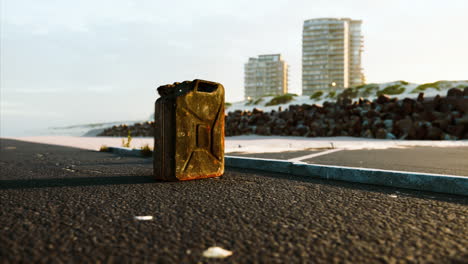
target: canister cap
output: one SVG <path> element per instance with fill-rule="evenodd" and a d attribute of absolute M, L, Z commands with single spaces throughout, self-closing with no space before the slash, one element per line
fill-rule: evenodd
<path fill-rule="evenodd" d="M 192 82 L 188 81 L 181 82 L 183 83 L 176 82 L 172 84 L 164 85 L 157 88 L 159 95 L 163 97 L 168 96 L 179 96 L 188 92 L 193 89 L 193 87 Z"/>

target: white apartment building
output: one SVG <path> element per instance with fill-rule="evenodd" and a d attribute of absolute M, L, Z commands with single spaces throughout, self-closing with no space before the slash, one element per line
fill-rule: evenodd
<path fill-rule="evenodd" d="M 245 77 L 244 78 L 244 86 L 245 98 L 248 99 L 258 98 L 262 96 L 271 94 L 276 95 L 284 94 L 288 92 L 288 66 L 280 54 L 271 54 L 267 55 L 260 55 L 256 58 L 251 57 L 244 66 Z"/>
<path fill-rule="evenodd" d="M 364 83 L 364 77 L 361 65 L 361 57 L 363 50 L 363 37 L 361 33 L 362 20 L 354 20 L 347 18 L 319 18 L 304 21 L 302 44 L 302 91 L 303 95 L 312 95 L 316 90 L 341 89 L 356 86 Z"/>

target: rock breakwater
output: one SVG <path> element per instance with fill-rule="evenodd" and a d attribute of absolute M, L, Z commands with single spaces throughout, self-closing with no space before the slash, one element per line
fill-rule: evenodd
<path fill-rule="evenodd" d="M 252 134 L 267 135 L 318 137 L 349 136 L 370 138 L 389 139 L 434 140 L 449 140 L 468 139 L 468 87 L 463 89 L 453 88 L 447 91 L 447 96 L 443 97 L 438 95 L 432 98 L 424 98 L 424 94 L 420 93 L 417 99 L 406 98 L 402 100 L 383 95 L 372 101 L 361 98 L 354 101 L 345 97 L 341 97 L 335 102 L 326 102 L 321 105 L 291 105 L 286 109 L 279 108 L 268 113 L 258 109 L 251 111 L 243 111 L 239 110 L 230 112 L 226 115 L 225 136 L 231 136 Z M 129 130 L 132 136 L 142 136 L 153 137 L 154 122 L 145 122 L 129 126 L 125 125 L 115 126 L 105 130 L 98 136 L 115 136 L 126 137 Z"/>

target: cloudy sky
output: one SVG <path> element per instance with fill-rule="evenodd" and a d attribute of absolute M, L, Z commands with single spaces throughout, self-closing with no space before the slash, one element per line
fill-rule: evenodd
<path fill-rule="evenodd" d="M 139 120 L 148 118 L 152 114 L 157 85 L 198 78 L 220 82 L 226 87 L 226 101 L 237 101 L 243 98 L 243 65 L 249 57 L 269 53 L 281 53 L 290 66 L 290 87 L 293 92 L 300 93 L 301 75 L 301 37 L 303 20 L 321 17 L 347 17 L 363 20 L 364 50 L 363 65 L 368 82 L 383 82 L 399 80 L 421 83 L 442 80 L 468 80 L 468 41 L 467 26 L 468 1 L 462 0 L 287 0 L 207 0 L 187 1 L 61 0 L 1 0 L 0 98 L 1 136 L 31 135 L 46 127 L 124 120 Z"/>

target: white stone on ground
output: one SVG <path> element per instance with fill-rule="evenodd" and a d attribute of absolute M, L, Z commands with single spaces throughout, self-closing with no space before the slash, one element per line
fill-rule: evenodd
<path fill-rule="evenodd" d="M 234 253 L 232 251 L 226 250 L 220 247 L 211 247 L 209 248 L 203 252 L 203 256 L 207 258 L 225 258 L 230 256 Z"/>
<path fill-rule="evenodd" d="M 144 221 L 148 221 L 153 220 L 153 216 L 135 216 L 134 219 L 137 220 Z"/>

